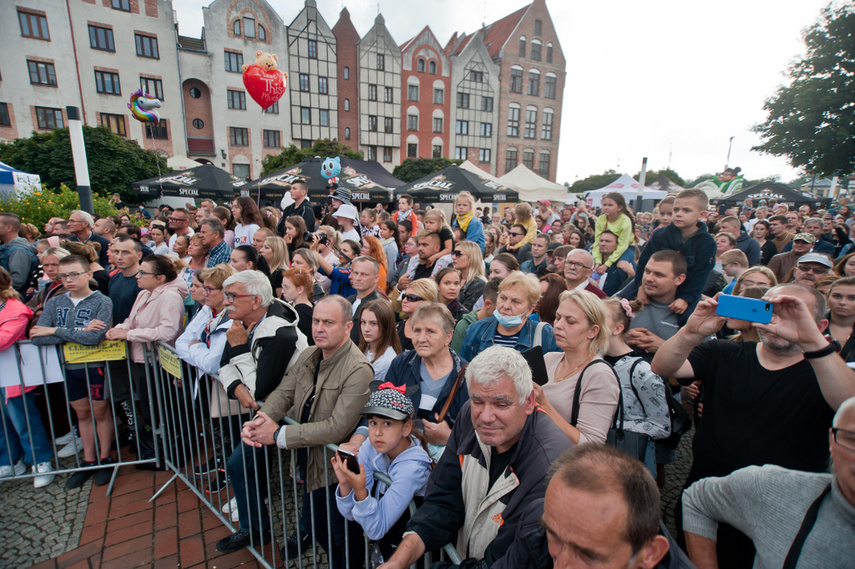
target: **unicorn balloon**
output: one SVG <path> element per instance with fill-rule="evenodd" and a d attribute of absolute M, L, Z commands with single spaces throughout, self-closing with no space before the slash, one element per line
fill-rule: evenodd
<path fill-rule="evenodd" d="M 156 126 L 160 120 L 159 114 L 155 109 L 163 107 L 161 101 L 146 93 L 144 94 L 142 90 L 138 90 L 131 95 L 130 101 L 127 106 L 131 111 L 135 119 L 143 123 L 154 123 Z"/>

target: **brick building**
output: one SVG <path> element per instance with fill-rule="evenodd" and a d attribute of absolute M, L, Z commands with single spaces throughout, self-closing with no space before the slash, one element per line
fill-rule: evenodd
<path fill-rule="evenodd" d="M 332 30 L 336 38 L 337 49 L 338 85 L 338 140 L 355 151 L 359 149 L 359 113 L 358 104 L 359 96 L 357 47 L 360 41 L 360 37 L 352 22 L 347 8 L 343 8 L 339 15 L 339 19 Z"/>

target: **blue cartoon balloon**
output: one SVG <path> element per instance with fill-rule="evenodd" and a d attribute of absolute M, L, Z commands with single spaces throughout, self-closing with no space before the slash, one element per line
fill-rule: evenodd
<path fill-rule="evenodd" d="M 341 164 L 339 156 L 334 158 L 326 157 L 321 164 L 321 176 L 326 179 L 329 180 L 337 177 L 341 170 Z"/>

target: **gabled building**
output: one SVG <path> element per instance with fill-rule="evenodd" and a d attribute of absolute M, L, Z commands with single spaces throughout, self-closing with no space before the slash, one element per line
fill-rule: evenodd
<path fill-rule="evenodd" d="M 303 148 L 311 147 L 313 141 L 319 138 L 335 139 L 338 135 L 337 52 L 336 37 L 318 10 L 316 0 L 305 0 L 304 8 L 287 28 L 289 61 L 288 68 L 289 78 L 287 91 L 290 95 L 292 142 Z"/>
<path fill-rule="evenodd" d="M 357 48 L 361 37 L 352 22 L 347 8 L 343 8 L 339 15 L 339 19 L 332 30 L 336 38 L 338 78 L 338 140 L 355 151 L 359 149 L 359 86 Z"/>
<path fill-rule="evenodd" d="M 401 122 L 401 159 L 441 157 L 450 155 L 449 146 L 451 79 L 451 61 L 427 25 L 420 33 L 401 46 L 402 75 L 401 80 L 402 97 Z"/>

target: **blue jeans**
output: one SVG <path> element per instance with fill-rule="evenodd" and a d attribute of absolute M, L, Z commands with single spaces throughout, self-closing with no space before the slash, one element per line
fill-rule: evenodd
<path fill-rule="evenodd" d="M 32 465 L 50 461 L 53 457 L 53 451 L 39 412 L 35 404 L 35 395 L 31 392 L 17 397 L 9 398 L 7 402 L 4 395 L 2 423 L 0 421 L 0 465 L 11 465 L 23 458 L 28 463 Z M 31 423 L 28 427 L 27 417 Z"/>
<path fill-rule="evenodd" d="M 263 500 L 268 496 L 267 487 L 269 464 L 266 447 L 256 448 L 240 442 L 227 460 L 226 470 L 236 498 L 238 508 L 240 528 L 244 530 L 252 529 L 254 533 L 265 532 L 269 529 L 269 515 Z"/>

